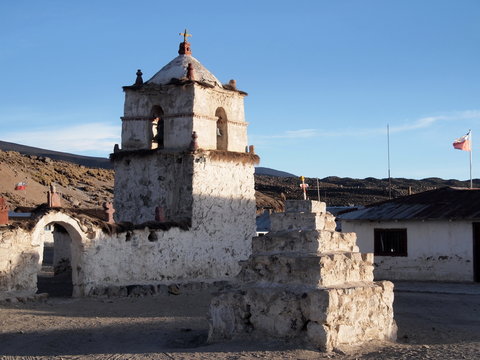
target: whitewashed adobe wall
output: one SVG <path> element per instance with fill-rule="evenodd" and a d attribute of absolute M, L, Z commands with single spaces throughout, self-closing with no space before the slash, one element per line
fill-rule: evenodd
<path fill-rule="evenodd" d="M 117 222 L 123 221 L 137 223 L 141 223 L 155 220 L 155 207 L 160 207 L 164 209 L 166 219 L 170 221 L 182 221 L 191 218 L 192 206 L 192 177 L 194 160 L 192 155 L 176 153 L 155 152 L 148 154 L 130 154 L 127 158 L 119 159 L 114 162 L 115 175 L 114 192 L 114 206 L 116 210 L 114 215 Z"/>
<path fill-rule="evenodd" d="M 473 281 L 473 242 L 472 223 L 465 221 L 435 221 L 375 222 L 342 221 L 342 232 L 355 232 L 357 236 L 357 242 L 361 252 L 374 252 L 374 228 L 394 229 L 407 228 L 407 247 L 408 257 L 375 256 L 375 267 L 374 274 L 376 279 L 401 280 L 465 281 Z"/>
<path fill-rule="evenodd" d="M 152 129 L 152 120 L 151 111 L 154 106 L 160 106 L 164 113 L 164 148 L 170 150 L 186 150 L 190 145 L 192 131 L 196 131 L 198 136 L 198 144 L 200 148 L 208 150 L 216 149 L 217 145 L 216 130 L 216 112 L 218 108 L 223 108 L 226 112 L 228 123 L 228 151 L 243 152 L 248 144 L 247 137 L 247 125 L 244 112 L 244 95 L 238 92 L 217 87 L 209 88 L 196 84 L 191 84 L 183 86 L 172 85 L 160 87 L 154 87 L 155 91 L 149 92 L 127 89 L 124 108 L 124 115 L 122 125 L 122 150 L 150 149 L 153 134 Z"/>
<path fill-rule="evenodd" d="M 78 221 L 67 215 L 61 212 L 53 211 L 40 218 L 34 228 L 30 232 L 19 227 L 10 229 L 5 227 L 0 229 L 0 292 L 7 292 L 18 291 L 33 295 L 36 291 L 37 275 L 42 263 L 44 243 L 51 240 L 51 234 L 46 234 L 45 230 L 45 226 L 53 222 L 60 224 L 68 231 L 72 240 L 72 267 L 79 271 L 73 271 L 72 276 L 74 287 L 74 292 L 78 295 L 82 295 L 82 290 L 83 280 L 81 272 L 82 260 L 82 249 L 84 245 L 88 240 L 88 234 L 83 231 Z"/>
<path fill-rule="evenodd" d="M 237 92 L 217 88 L 207 88 L 197 85 L 195 87 L 195 100 L 193 106 L 193 110 L 196 115 L 193 122 L 193 131 L 196 131 L 198 135 L 198 144 L 201 149 L 216 149 L 217 141 L 216 121 L 217 119 L 215 115 L 218 108 L 224 108 L 227 117 L 228 137 L 228 151 L 240 152 L 244 152 L 248 144 L 247 135 L 247 123 L 245 122 L 244 105 L 244 95 Z"/>
<path fill-rule="evenodd" d="M 38 271 L 39 254 L 32 245 L 30 233 L 22 229 L 10 229 L 6 227 L 0 227 L 0 292 L 21 291 L 29 291 L 33 294 L 36 287 L 36 275 Z"/>
<path fill-rule="evenodd" d="M 45 225 L 57 223 L 63 226 L 71 235 L 72 267 L 72 280 L 74 287 L 74 296 L 85 296 L 102 293 L 102 289 L 120 288 L 132 285 L 151 285 L 179 283 L 210 282 L 232 279 L 240 270 L 239 261 L 247 259 L 251 251 L 251 239 L 255 233 L 254 165 L 213 160 L 202 156 L 194 163 L 192 211 L 193 215 L 192 226 L 188 231 L 174 227 L 168 230 L 151 230 L 147 228 L 110 234 L 104 233 L 100 228 L 55 210 L 43 216 L 32 231 L 0 229 L 0 292 L 23 290 L 36 293 L 36 277 L 42 261 Z"/>
<path fill-rule="evenodd" d="M 173 228 L 167 231 L 143 229 L 112 235 L 101 234 L 88 249 L 85 258 L 85 293 L 98 292 L 96 289 L 119 287 L 134 284 L 142 285 L 199 282 L 209 282 L 232 279 L 240 270 L 239 261 L 247 259 L 251 251 L 251 239 L 255 233 L 255 204 L 253 180 L 254 167 L 250 164 L 238 164 L 221 161 L 212 161 L 208 156 L 194 163 L 192 217 L 192 225 L 189 231 Z"/>
<path fill-rule="evenodd" d="M 165 148 L 170 149 L 186 148 L 190 143 L 192 130 L 191 119 L 183 115 L 193 113 L 193 107 L 194 95 L 193 86 L 165 86 L 160 88 L 156 87 L 154 92 L 148 91 L 126 90 L 124 109 L 124 115 L 122 125 L 122 149 L 126 150 L 147 149 L 151 148 L 152 132 L 152 116 L 151 111 L 154 106 L 161 106 L 165 115 Z M 176 117 L 172 115 L 181 115 Z"/>

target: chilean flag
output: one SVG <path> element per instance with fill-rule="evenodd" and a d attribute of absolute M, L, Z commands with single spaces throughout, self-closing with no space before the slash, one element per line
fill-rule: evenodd
<path fill-rule="evenodd" d="M 465 135 L 457 139 L 453 142 L 453 147 L 456 149 L 466 151 L 471 151 L 471 130 L 469 130 L 469 132 Z"/>
<path fill-rule="evenodd" d="M 26 190 L 26 187 L 27 183 L 23 182 L 18 182 L 20 183 L 15 184 L 15 190 Z"/>

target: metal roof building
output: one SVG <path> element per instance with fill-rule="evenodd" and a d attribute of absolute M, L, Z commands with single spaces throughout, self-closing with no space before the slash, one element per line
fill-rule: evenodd
<path fill-rule="evenodd" d="M 339 215 L 342 231 L 357 233 L 357 244 L 362 252 L 372 252 L 375 256 L 375 275 L 378 279 L 401 280 L 469 281 L 480 281 L 480 189 L 473 189 L 446 187 L 373 204 Z"/>
<path fill-rule="evenodd" d="M 480 220 L 480 189 L 474 189 L 446 187 L 438 189 L 432 190 L 416 194 L 368 205 L 361 209 L 339 215 L 340 220 L 370 220 L 374 221 L 393 220 L 399 221 L 410 220 Z"/>

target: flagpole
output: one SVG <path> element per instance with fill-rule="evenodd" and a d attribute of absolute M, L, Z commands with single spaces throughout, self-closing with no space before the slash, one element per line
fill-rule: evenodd
<path fill-rule="evenodd" d="M 472 189 L 473 187 L 472 170 L 472 160 L 473 154 L 472 156 L 473 151 L 472 140 L 472 132 L 470 128 L 468 132 L 466 135 L 465 135 L 457 139 L 453 142 L 453 145 L 454 149 L 462 150 L 463 151 L 467 151 L 470 153 L 469 158 L 470 162 L 469 166 L 470 174 L 470 187 L 468 188 Z"/>
<path fill-rule="evenodd" d="M 319 180 L 318 178 L 316 179 L 317 183 L 317 190 L 318 200 L 320 203 L 320 193 L 319 184 Z"/>
<path fill-rule="evenodd" d="M 469 130 L 470 136 L 470 189 L 474 188 L 473 187 L 472 178 L 472 159 L 473 147 L 472 134 L 471 130 Z"/>
<path fill-rule="evenodd" d="M 388 166 L 388 182 L 389 192 L 389 196 L 390 200 L 392 198 L 391 191 L 391 183 L 390 164 L 390 150 L 389 131 L 389 124 L 387 124 L 387 148 Z"/>

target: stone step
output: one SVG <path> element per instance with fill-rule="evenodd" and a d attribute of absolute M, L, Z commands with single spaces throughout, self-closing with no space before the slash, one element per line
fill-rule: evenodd
<path fill-rule="evenodd" d="M 285 200 L 285 212 L 292 213 L 292 212 L 301 213 L 326 213 L 326 203 L 317 201 L 309 200 Z"/>
<path fill-rule="evenodd" d="M 212 299 L 209 310 L 209 342 L 246 337 L 254 338 L 297 339 L 326 351 L 330 351 L 338 346 L 354 344 L 358 345 L 374 340 L 387 340 L 394 341 L 396 337 L 396 326 L 393 316 L 393 283 L 386 281 L 380 282 L 354 283 L 339 287 L 321 288 L 314 288 L 303 286 L 273 285 L 272 286 L 244 285 L 241 289 L 224 291 Z"/>
<path fill-rule="evenodd" d="M 274 213 L 270 215 L 271 227 L 271 231 L 300 230 L 323 230 L 334 231 L 336 227 L 335 217 L 329 213 L 323 213 L 319 214 L 313 213 L 308 213 L 288 212 L 286 213 Z"/>
<path fill-rule="evenodd" d="M 354 252 L 358 252 L 359 248 L 356 245 L 356 233 L 345 233 L 323 230 L 292 230 L 294 231 L 271 232 L 263 236 L 255 237 L 252 240 L 252 254 L 265 253 L 292 252 L 315 253 L 332 252 L 337 251 Z"/>
<path fill-rule="evenodd" d="M 369 281 L 373 281 L 373 253 L 364 254 L 352 252 L 341 252 L 337 253 L 309 254 L 292 253 L 270 254 L 261 254 L 253 255 L 246 261 L 242 262 L 242 269 L 238 276 L 238 280 L 248 283 L 255 282 L 307 285 L 321 287 L 340 285 L 348 282 Z"/>

